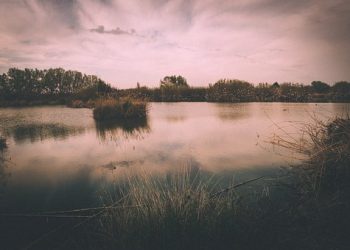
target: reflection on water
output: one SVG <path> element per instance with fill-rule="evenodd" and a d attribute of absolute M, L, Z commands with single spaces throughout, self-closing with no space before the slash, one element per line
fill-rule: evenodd
<path fill-rule="evenodd" d="M 0 202 L 4 191 L 4 188 L 6 185 L 8 178 L 10 175 L 7 170 L 7 165 L 8 161 L 6 157 L 7 157 L 7 148 L 6 141 L 2 138 L 0 136 Z"/>
<path fill-rule="evenodd" d="M 64 139 L 70 136 L 76 135 L 84 132 L 83 128 L 67 126 L 62 124 L 48 123 L 31 123 L 27 124 L 17 124 L 13 126 L 2 128 L 2 134 L 6 137 L 12 137 L 18 144 L 26 140 L 30 140 L 32 142 L 38 141 L 38 140 L 42 141 L 46 139 L 52 138 L 57 139 Z"/>
<path fill-rule="evenodd" d="M 6 108 L 0 109 L 0 134 L 1 134 L 9 139 L 13 139 L 17 143 L 24 143 L 28 140 L 31 144 L 37 141 L 42 141 L 53 138 L 54 139 L 67 139 L 71 136 L 80 135 L 88 129 L 92 129 L 94 125 L 92 118 L 91 110 L 85 109 L 80 110 L 57 106 L 55 107 L 44 107 L 27 108 Z"/>
<path fill-rule="evenodd" d="M 217 114 L 220 119 L 224 121 L 229 121 L 242 119 L 247 118 L 251 116 L 251 110 L 252 106 L 248 103 L 240 103 L 233 106 L 232 105 L 232 104 L 223 103 L 219 103 L 214 105 L 217 107 Z"/>
<path fill-rule="evenodd" d="M 127 138 L 133 137 L 134 138 L 142 138 L 143 134 L 150 132 L 150 129 L 147 118 L 140 118 L 142 119 L 124 120 L 117 120 L 99 121 L 95 121 L 96 128 L 96 132 L 98 136 L 102 141 L 111 140 L 117 141 L 120 137 Z"/>
<path fill-rule="evenodd" d="M 170 115 L 166 117 L 166 120 L 170 122 L 181 122 L 185 120 L 186 118 L 186 116 L 180 115 Z"/>
<path fill-rule="evenodd" d="M 66 209 L 97 205 L 96 193 L 99 189 L 108 185 L 128 171 L 145 171 L 155 173 L 165 173 L 184 166 L 192 166 L 207 172 L 225 176 L 234 172 L 238 179 L 253 175 L 285 165 L 290 160 L 257 146 L 260 137 L 273 134 L 276 130 L 275 124 L 283 125 L 287 121 L 311 121 L 310 114 L 328 118 L 349 108 L 349 104 L 317 104 L 257 103 L 225 104 L 203 103 L 153 103 L 146 120 L 128 122 L 112 121 L 103 123 L 94 121 L 91 109 L 72 109 L 64 107 L 44 107 L 9 109 L 0 109 L 0 133 L 7 137 L 9 145 L 6 154 L 12 163 L 6 168 L 0 168 L 0 174 L 10 172 L 0 211 L 39 211 L 53 209 Z M 290 126 L 292 130 L 297 128 Z M 119 143 L 107 143 L 116 141 Z"/>
<path fill-rule="evenodd" d="M 127 168 L 134 165 L 142 165 L 143 163 L 143 161 L 112 161 L 106 164 L 104 164 L 100 167 L 107 169 L 112 170 L 114 170 L 118 168 Z"/>

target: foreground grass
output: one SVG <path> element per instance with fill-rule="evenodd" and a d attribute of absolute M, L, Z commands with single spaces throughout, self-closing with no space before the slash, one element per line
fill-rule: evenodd
<path fill-rule="evenodd" d="M 212 187 L 209 180 L 196 180 L 200 176 L 191 176 L 190 171 L 171 175 L 169 175 L 163 178 L 144 175 L 135 176 L 130 178 L 125 187 L 128 191 L 126 199 L 121 202 L 123 207 L 130 207 L 130 209 L 117 210 L 112 210 L 107 216 L 100 221 L 105 229 L 114 240 L 116 248 L 139 248 L 146 247 L 150 249 L 176 249 L 193 246 L 194 248 L 199 243 L 201 247 L 205 247 L 209 243 L 207 240 L 200 242 L 207 237 L 216 238 L 225 231 L 223 224 L 232 223 L 238 212 L 235 205 L 235 196 L 233 192 L 229 192 L 225 195 L 216 197 L 211 196 Z"/>
<path fill-rule="evenodd" d="M 147 114 L 147 104 L 144 102 L 128 100 L 104 99 L 100 99 L 102 100 L 97 101 L 94 108 L 93 113 L 94 119 L 99 121 L 115 119 L 136 119 L 145 118 Z"/>
<path fill-rule="evenodd" d="M 176 171 L 163 175 L 152 175 L 145 172 L 129 175 L 125 182 L 117 184 L 116 190 L 107 192 L 102 196 L 107 208 L 94 223 L 90 224 L 90 229 L 95 230 L 94 235 L 74 243 L 84 248 L 97 249 L 211 249 L 215 248 L 224 249 L 231 249 L 236 246 L 240 249 L 246 249 L 258 247 L 255 241 L 250 242 L 250 238 L 257 237 L 252 226 L 253 218 L 258 219 L 250 208 L 245 206 L 249 203 L 247 197 L 246 201 L 242 203 L 242 197 L 236 192 L 234 183 L 230 184 L 228 189 L 221 189 L 217 180 L 214 176 L 196 169 L 187 168 L 181 171 Z M 267 195 L 259 192 L 250 197 L 255 201 L 261 199 Z"/>

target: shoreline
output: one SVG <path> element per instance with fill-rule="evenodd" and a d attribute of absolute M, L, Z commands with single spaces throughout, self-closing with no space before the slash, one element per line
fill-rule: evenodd
<path fill-rule="evenodd" d="M 350 101 L 329 101 L 325 102 L 309 101 L 305 102 L 291 101 L 253 101 L 231 102 L 225 102 L 203 101 L 190 101 L 186 100 L 174 101 L 158 101 L 152 100 L 146 102 L 151 103 L 204 103 L 225 104 L 238 104 L 243 103 L 241 104 L 254 103 L 279 103 L 310 104 L 349 104 L 350 102 Z M 32 107 L 53 106 L 63 106 L 71 108 L 88 108 L 90 109 L 94 107 L 88 107 L 84 106 L 80 107 L 74 107 L 68 104 L 64 103 L 52 103 L 49 102 L 47 103 L 24 104 L 14 104 L 4 105 L 0 104 L 0 108 L 21 108 Z M 137 101 L 139 100 L 137 99 L 133 99 Z"/>

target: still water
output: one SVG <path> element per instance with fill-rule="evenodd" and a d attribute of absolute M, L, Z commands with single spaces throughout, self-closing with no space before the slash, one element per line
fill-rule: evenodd
<path fill-rule="evenodd" d="M 105 124 L 95 123 L 91 110 L 60 107 L 6 108 L 0 110 L 0 134 L 7 139 L 8 147 L 4 153 L 8 161 L 0 171 L 1 179 L 0 212 L 27 212 L 86 207 L 97 205 L 99 192 L 121 178 L 126 171 L 164 172 L 186 166 L 190 166 L 215 174 L 233 173 L 239 178 L 248 173 L 257 173 L 261 171 L 275 169 L 295 161 L 291 155 L 278 153 L 266 142 L 270 136 L 283 130 L 294 136 L 298 128 L 316 116 L 320 119 L 328 119 L 336 115 L 344 114 L 349 111 L 350 104 L 310 104 L 264 103 L 225 104 L 203 103 L 150 103 L 148 120 L 135 123 L 113 123 Z"/>

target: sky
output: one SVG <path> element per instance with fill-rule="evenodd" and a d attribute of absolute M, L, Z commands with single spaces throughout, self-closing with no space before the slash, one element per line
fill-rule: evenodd
<path fill-rule="evenodd" d="M 191 86 L 205 86 L 222 78 L 242 79 L 256 84 L 260 82 L 297 82 L 307 84 L 314 80 L 320 80 L 331 84 L 337 81 L 350 80 L 350 0 L 196 0 L 19 0 L 0 0 L 0 73 L 6 72 L 10 67 L 25 68 L 44 68 L 60 67 L 97 75 L 114 86 L 122 88 L 135 87 L 138 81 L 141 85 L 158 86 L 161 78 L 167 75 L 183 75 Z"/>

